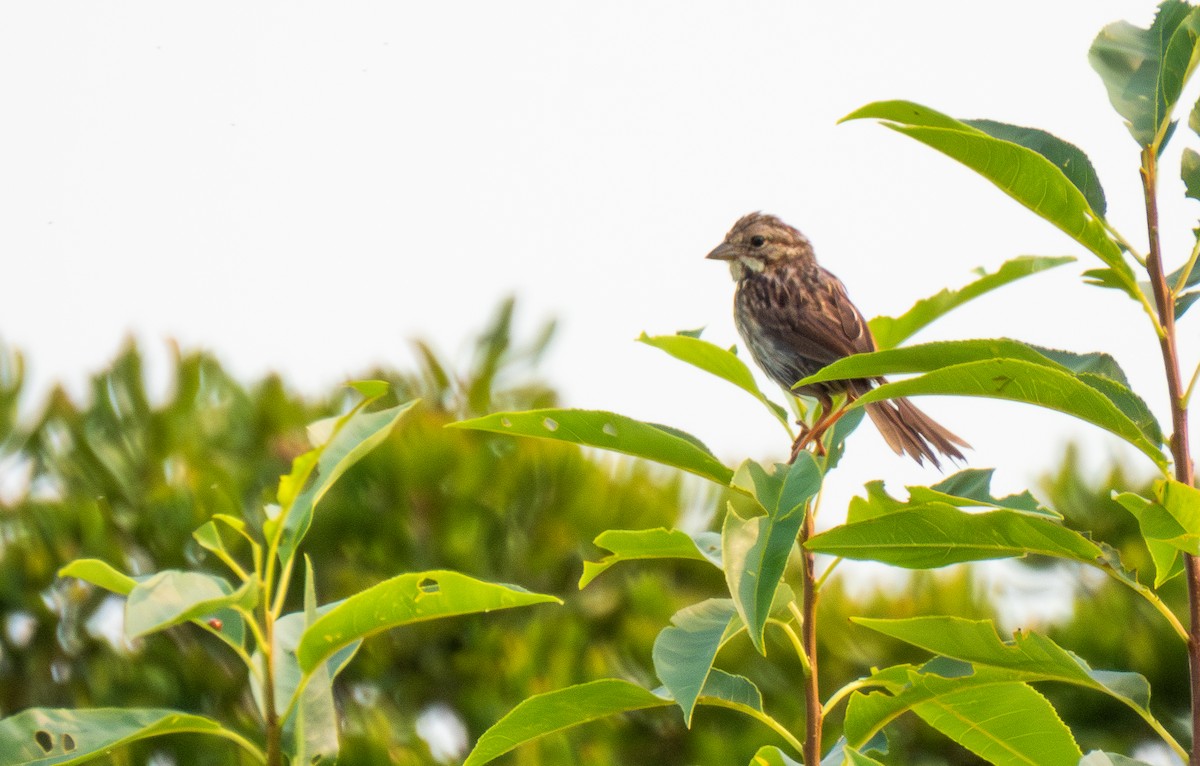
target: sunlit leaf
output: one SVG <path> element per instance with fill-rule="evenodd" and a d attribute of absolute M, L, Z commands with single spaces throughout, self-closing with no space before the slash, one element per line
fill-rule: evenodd
<path fill-rule="evenodd" d="M 869 325 L 878 348 L 882 350 L 896 347 L 921 329 L 952 310 L 995 289 L 1022 278 L 1076 260 L 1072 257 L 1045 257 L 1023 256 L 1005 262 L 995 273 L 989 274 L 981 269 L 977 271 L 979 278 L 967 285 L 956 290 L 945 289 L 930 297 L 922 299 L 906 312 L 898 317 L 879 316 L 869 321 Z"/>
<path fill-rule="evenodd" d="M 414 400 L 394 407 L 374 412 L 357 411 L 344 421 L 330 440 L 321 450 L 314 469 L 315 474 L 287 509 L 279 549 L 279 560 L 286 563 L 295 553 L 296 548 L 310 527 L 315 507 L 342 474 L 383 441 L 394 426 L 418 402 Z"/>
<path fill-rule="evenodd" d="M 545 603 L 562 603 L 559 598 L 530 592 L 516 586 L 484 582 L 454 571 L 436 570 L 400 575 L 364 590 L 339 603 L 306 628 L 296 650 L 301 669 L 309 673 L 321 662 L 346 645 L 384 630 L 407 624 L 446 617 Z"/>
<path fill-rule="evenodd" d="M 810 539 L 805 546 L 812 551 L 854 559 L 871 560 L 914 569 L 936 568 L 962 562 L 1017 557 L 1039 554 L 1093 564 L 1102 554 L 1100 548 L 1078 533 L 1055 522 L 1018 512 L 1003 510 L 981 513 L 967 513 L 943 504 L 929 504 L 914 510 L 907 510 L 835 527 Z"/>
<path fill-rule="evenodd" d="M 470 420 L 451 423 L 447 427 L 479 430 L 563 441 L 599 448 L 643 458 L 675 467 L 698 475 L 722 485 L 727 485 L 734 472 L 719 461 L 698 439 L 675 429 L 635 420 L 609 412 L 565 409 L 544 409 L 519 412 L 501 412 Z"/>
<path fill-rule="evenodd" d="M 603 679 L 529 697 L 521 702 L 482 735 L 465 761 L 463 766 L 481 766 L 524 744 L 549 734 L 602 718 L 636 710 L 674 705 L 673 701 L 662 697 L 627 681 L 616 679 Z"/>
<path fill-rule="evenodd" d="M 941 695 L 935 699 L 915 705 L 913 709 L 926 723 L 988 762 L 1000 766 L 1075 766 L 1083 755 L 1070 732 L 1046 698 L 1025 683 L 991 685 L 985 688 L 970 687 Z"/>
<path fill-rule="evenodd" d="M 1048 638 L 1037 633 L 1017 632 L 1011 641 L 1001 641 L 991 621 L 975 621 L 949 616 L 930 616 L 895 620 L 887 619 L 852 618 L 856 623 L 935 653 L 980 667 L 1007 669 L 1019 673 L 1014 679 L 1026 682 L 1058 681 L 1090 689 L 1110 696 L 1129 707 L 1146 721 L 1156 721 L 1149 709 L 1150 687 L 1144 676 L 1134 673 L 1093 670 L 1084 660 L 1060 647 Z"/>
<path fill-rule="evenodd" d="M 776 746 L 763 746 L 754 755 L 747 766 L 802 766 L 800 761 L 795 760 L 786 754 Z"/>
<path fill-rule="evenodd" d="M 1107 378 L 1075 375 L 1041 357 L 1041 361 L 1000 357 L 957 364 L 931 358 L 927 361 L 938 368 L 921 376 L 882 385 L 855 400 L 854 407 L 885 399 L 926 395 L 949 395 L 974 396 L 1024 402 L 1065 413 L 1114 433 L 1139 449 L 1162 468 L 1169 463 L 1152 436 L 1122 409 L 1138 398 Z M 797 385 L 806 385 L 817 381 L 878 375 L 907 371 L 918 362 L 918 355 L 929 354 L 931 346 L 943 346 L 951 354 L 967 349 L 953 349 L 960 342 L 913 347 L 853 356 L 834 363 Z M 1107 393 L 1121 391 L 1121 398 L 1111 398 Z M 1096 386 L 1101 380 L 1104 391 Z"/>
<path fill-rule="evenodd" d="M 1169 512 L 1158 503 L 1143 498 L 1133 493 L 1117 493 L 1113 498 L 1134 516 L 1155 567 L 1155 589 L 1184 572 L 1182 553 L 1185 549 L 1196 549 L 1200 541 L 1195 535 L 1190 535 Z"/>
<path fill-rule="evenodd" d="M 1124 259 L 1120 248 L 1108 235 L 1101 221 L 1101 214 L 1091 208 L 1085 195 L 1056 164 L 1038 152 L 1016 143 L 1000 139 L 922 105 L 904 101 L 885 101 L 869 104 L 848 115 L 843 120 L 874 118 L 884 121 L 885 126 L 928 145 L 974 170 L 1022 204 L 1055 226 L 1096 255 L 1112 270 L 1116 284 L 1129 293 L 1137 289 L 1132 270 Z"/>
<path fill-rule="evenodd" d="M 644 333 L 637 339 L 641 342 L 664 351 L 672 356 L 731 383 L 747 392 L 765 406 L 784 427 L 790 429 L 788 410 L 767 398 L 758 385 L 751 371 L 743 361 L 729 351 L 702 339 L 684 334 L 657 336 L 651 337 Z"/>
<path fill-rule="evenodd" d="M 616 564 L 625 561 L 655 559 L 686 559 L 706 561 L 719 568 L 722 566 L 720 534 L 710 532 L 701 532 L 693 535 L 677 530 L 659 528 L 644 530 L 609 530 L 600 534 L 593 543 L 612 552 L 598 562 L 583 561 L 583 572 L 579 584 L 581 589 L 606 570 Z"/>
<path fill-rule="evenodd" d="M 265 763 L 265 755 L 244 738 L 212 719 L 169 709 L 126 708 L 60 709 L 32 708 L 0 720 L 0 753 L 4 763 L 13 766 L 56 766 L 81 763 L 103 756 L 130 743 L 167 734 L 192 733 L 215 735 L 236 742 L 256 763 Z"/>
<path fill-rule="evenodd" d="M 135 579 L 120 572 L 105 562 L 97 559 L 77 559 L 67 564 L 58 571 L 58 577 L 74 577 L 91 583 L 119 595 L 128 595 L 139 582 Z"/>

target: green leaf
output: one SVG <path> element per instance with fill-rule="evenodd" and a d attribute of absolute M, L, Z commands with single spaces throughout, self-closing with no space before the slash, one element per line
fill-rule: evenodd
<path fill-rule="evenodd" d="M 390 383 L 380 380 L 358 380 L 348 382 L 346 385 L 356 390 L 360 395 L 364 397 L 364 404 L 375 400 L 386 394 L 390 388 Z"/>
<path fill-rule="evenodd" d="M 145 582 L 150 577 L 132 578 L 116 570 L 105 562 L 94 559 L 80 559 L 71 562 L 58 571 L 58 576 L 63 577 L 74 577 L 86 581 L 119 595 L 128 596 L 140 582 Z M 241 614 L 231 608 L 225 607 L 206 612 L 190 619 L 193 623 L 208 631 L 235 649 L 239 649 L 244 645 L 245 631 L 245 622 Z M 216 619 L 211 624 L 208 619 Z"/>
<path fill-rule="evenodd" d="M 1168 128 L 1171 113 L 1183 86 L 1196 64 L 1196 40 L 1197 16 L 1188 3 L 1177 0 L 1167 0 L 1162 3 L 1151 28 L 1142 29 L 1122 20 L 1106 26 L 1096 38 L 1089 52 L 1089 61 L 1104 83 L 1114 108 L 1124 118 L 1132 136 L 1143 147 L 1157 147 Z"/>
<path fill-rule="evenodd" d="M 680 610 L 672 618 L 672 625 L 661 630 L 654 643 L 652 655 L 656 674 L 679 706 L 683 713 L 685 724 L 690 726 L 693 711 L 712 669 L 712 664 L 719 649 L 742 626 L 733 603 L 730 599 L 710 599 Z"/>
<path fill-rule="evenodd" d="M 1181 165 L 1181 178 L 1185 185 L 1185 196 L 1192 199 L 1200 200 L 1200 154 L 1189 147 L 1183 150 Z"/>
<path fill-rule="evenodd" d="M 922 507 L 835 527 L 810 539 L 805 547 L 815 552 L 861 560 L 871 560 L 914 569 L 936 568 L 963 562 L 1016 557 L 1039 554 L 1094 564 L 1102 554 L 1101 549 L 1081 535 L 1054 522 L 1019 512 L 1000 510 L 983 513 L 967 513 L 943 504 L 929 504 Z"/>
<path fill-rule="evenodd" d="M 974 665 L 978 673 L 980 666 L 1005 669 L 1020 673 L 1013 679 L 1026 682 L 1057 681 L 1071 684 L 1106 694 L 1128 706 L 1148 722 L 1157 723 L 1149 710 L 1150 686 L 1143 676 L 1133 673 L 1093 670 L 1085 661 L 1060 647 L 1048 638 L 1037 633 L 1017 632 L 1012 641 L 1001 641 L 991 621 L 974 621 L 945 615 L 894 620 L 885 619 L 851 618 L 856 623 L 935 653 Z"/>
<path fill-rule="evenodd" d="M 533 696 L 524 700 L 483 734 L 465 761 L 463 766 L 478 766 L 490 762 L 524 744 L 546 735 L 598 719 L 631 711 L 668 706 L 675 703 L 630 682 L 617 679 L 603 679 Z"/>
<path fill-rule="evenodd" d="M 913 709 L 928 724 L 989 763 L 1003 766 L 1076 766 L 1083 753 L 1047 699 L 1023 682 L 978 688 L 972 687 L 938 696 L 935 700 L 916 705 Z"/>
<path fill-rule="evenodd" d="M 910 500 L 915 503 L 944 502 L 960 507 L 984 507 L 1013 510 L 1049 519 L 1061 519 L 1061 515 L 1041 505 L 1028 490 L 1001 498 L 992 496 L 990 485 L 995 469 L 965 469 L 930 487 L 907 487 L 910 493 Z"/>
<path fill-rule="evenodd" d="M 59 577 L 74 577 L 85 581 L 119 595 L 127 596 L 139 582 L 135 579 L 117 570 L 105 562 L 97 559 L 77 559 L 62 567 L 57 573 Z"/>
<path fill-rule="evenodd" d="M 281 713 L 289 707 L 293 696 L 303 686 L 297 707 L 284 723 L 285 731 L 292 752 L 299 752 L 307 746 L 319 751 L 332 746 L 332 753 L 336 755 L 336 746 L 329 742 L 329 715 L 336 711 L 326 705 L 332 702 L 331 682 L 351 662 L 362 642 L 355 641 L 341 647 L 311 673 L 312 678 L 306 682 L 296 656 L 296 651 L 309 619 L 303 611 L 282 615 L 275 623 L 275 702 L 277 711 Z M 258 676 L 250 675 L 252 696 L 261 714 L 264 710 L 263 690 Z M 338 602 L 316 608 L 316 617 L 324 615 L 338 606 Z M 256 666 L 261 667 L 262 655 L 257 649 L 251 657 Z M 313 752 L 323 758 L 331 753 Z"/>
<path fill-rule="evenodd" d="M 337 604 L 305 630 L 296 651 L 301 669 L 308 673 L 340 648 L 381 631 L 407 624 L 446 617 L 545 603 L 563 603 L 557 597 L 529 592 L 516 586 L 484 582 L 453 571 L 436 570 L 400 575 L 364 590 Z"/>
<path fill-rule="evenodd" d="M 125 611 L 125 631 L 129 637 L 138 637 L 212 614 L 220 609 L 237 606 L 251 610 L 257 603 L 259 595 L 258 581 L 252 577 L 236 589 L 222 578 L 197 572 L 166 570 L 149 577 L 138 583 L 128 594 Z"/>
<path fill-rule="evenodd" d="M 1101 751 L 1091 751 L 1084 758 L 1080 760 L 1078 766 L 1152 766 L 1143 761 L 1133 759 L 1122 755 L 1103 752 Z"/>
<path fill-rule="evenodd" d="M 698 337 L 682 334 L 651 337 L 644 333 L 637 339 L 641 342 L 664 351 L 672 356 L 731 383 L 747 392 L 765 406 L 778 421 L 790 432 L 790 422 L 788 411 L 778 404 L 769 400 L 758 386 L 749 367 L 733 353 Z"/>
<path fill-rule="evenodd" d="M 722 568 L 720 535 L 712 532 L 701 532 L 693 536 L 679 530 L 658 528 L 643 530 L 609 530 L 602 533 L 594 540 L 595 544 L 612 552 L 599 562 L 584 561 L 579 587 L 583 588 L 607 569 L 623 561 L 670 558 L 707 561 L 718 568 Z"/>
<path fill-rule="evenodd" d="M 1184 566 L 1181 551 L 1187 547 L 1194 548 L 1199 540 L 1193 535 L 1188 535 L 1185 529 L 1160 504 L 1145 499 L 1133 493 L 1118 493 L 1113 498 L 1134 516 L 1155 567 L 1155 589 L 1184 572 Z"/>
<path fill-rule="evenodd" d="M 1155 440 L 1144 428 L 1122 409 L 1137 397 L 1106 378 L 1077 376 L 1049 364 L 1012 358 L 992 358 L 941 367 L 918 377 L 884 384 L 855 400 L 851 407 L 860 407 L 871 402 L 894 398 L 924 395 L 950 395 L 973 396 L 1023 402 L 1062 412 L 1107 430 L 1134 445 L 1163 469 L 1169 464 Z M 834 363 L 797 385 L 806 385 L 819 380 L 864 377 L 863 369 L 889 369 L 887 356 L 922 348 L 915 347 L 853 356 Z M 1106 395 L 1106 391 L 1123 393 L 1119 401 Z M 1094 385 L 1102 379 L 1105 392 Z M 869 375 L 887 374 L 881 371 Z"/>
<path fill-rule="evenodd" d="M 754 755 L 747 766 L 804 766 L 798 761 L 794 760 L 776 746 L 763 746 Z"/>
<path fill-rule="evenodd" d="M 1200 297 L 1200 292 L 1194 290 L 1193 292 L 1185 293 L 1177 296 L 1175 306 L 1175 320 L 1180 319 L 1185 313 Z"/>
<path fill-rule="evenodd" d="M 339 719 L 332 688 L 332 681 L 350 661 L 361 645 L 361 641 L 356 641 L 344 647 L 312 672 L 302 690 L 297 704 L 284 723 L 285 751 L 291 763 L 312 765 L 336 763 L 339 752 Z M 317 606 L 312 565 L 306 554 L 305 571 L 304 610 L 302 614 L 289 614 L 278 620 L 274 630 L 275 685 L 277 696 L 286 700 L 281 704 L 277 701 L 277 709 L 285 710 L 303 679 L 295 652 L 304 630 L 322 614 Z"/>
<path fill-rule="evenodd" d="M 210 734 L 228 739 L 242 747 L 255 762 L 265 763 L 265 755 L 252 744 L 235 732 L 227 729 L 215 720 L 174 710 L 149 708 L 99 708 L 75 710 L 67 709 L 30 708 L 0 721 L 0 751 L 3 755 L 3 762 L 12 766 L 43 766 L 75 764 L 101 757 L 116 749 L 137 741 L 167 734 L 184 733 Z"/>
<path fill-rule="evenodd" d="M 1103 218 L 1106 213 L 1106 199 L 1098 175 L 1086 154 L 1076 146 L 1040 129 L 1023 127 L 985 119 L 974 120 L 966 118 L 963 123 L 982 131 L 995 138 L 1023 146 L 1040 154 L 1061 170 L 1067 178 L 1083 195 L 1091 209 Z"/>
<path fill-rule="evenodd" d="M 977 753 L 990 763 L 1036 764 L 1075 764 L 1081 755 L 1069 732 L 1046 701 L 1023 681 L 1021 672 L 1002 668 L 974 667 L 970 664 L 938 657 L 919 669 L 909 665 L 896 666 L 874 673 L 864 684 L 884 690 L 853 694 L 847 707 L 845 733 L 850 744 L 857 745 L 866 741 L 888 723 L 911 709 L 938 730 Z"/>
<path fill-rule="evenodd" d="M 957 290 L 944 289 L 931 297 L 920 300 L 910 309 L 899 317 L 880 316 L 870 320 L 869 325 L 878 348 L 884 350 L 896 347 L 921 329 L 952 310 L 995 289 L 1027 276 L 1074 261 L 1073 257 L 1045 257 L 1023 256 L 1005 262 L 995 273 L 989 274 L 981 269 L 975 270 L 980 278 Z"/>
<path fill-rule="evenodd" d="M 877 760 L 865 755 L 858 751 L 851 748 L 844 748 L 845 762 L 847 766 L 884 766 L 883 762 Z"/>
<path fill-rule="evenodd" d="M 675 429 L 639 421 L 609 412 L 565 409 L 544 409 L 519 412 L 501 412 L 470 420 L 451 423 L 446 427 L 471 429 L 564 441 L 599 448 L 643 458 L 685 470 L 722 485 L 728 485 L 734 472 L 723 464 L 696 438 Z"/>
<path fill-rule="evenodd" d="M 726 515 L 722 536 L 723 558 L 726 580 L 735 604 L 756 649 L 765 655 L 764 635 L 766 622 L 790 554 L 804 521 L 807 503 L 820 491 L 823 476 L 812 454 L 802 451 L 791 465 L 777 464 L 773 473 L 768 473 L 757 463 L 749 462 L 747 466 L 754 488 L 754 495 L 766 511 L 766 515 L 743 520 L 731 511 Z"/>
<path fill-rule="evenodd" d="M 1200 489 L 1188 485 L 1172 479 L 1155 481 L 1155 495 L 1159 502 L 1190 536 L 1200 536 Z M 1186 551 L 1195 555 L 1200 555 L 1200 547 Z"/>
<path fill-rule="evenodd" d="M 310 527 L 315 507 L 341 475 L 384 440 L 401 417 L 411 410 L 418 399 L 386 409 L 369 413 L 358 410 L 343 420 L 330 440 L 321 449 L 315 467 L 316 475 L 298 495 L 290 506 L 285 506 L 282 535 L 279 546 L 279 561 L 284 564 L 294 556 L 297 547 Z"/>
<path fill-rule="evenodd" d="M 1056 164 L 1038 152 L 1021 145 L 994 137 L 978 129 L 921 105 L 904 101 L 884 101 L 867 105 L 846 116 L 843 120 L 870 118 L 883 120 L 885 126 L 928 145 L 974 170 L 1019 202 L 1058 228 L 1097 256 L 1112 270 L 1115 283 L 1132 296 L 1137 288 L 1131 267 L 1124 259 L 1120 248 L 1108 235 L 1101 221 L 1101 214 L 1090 206 L 1086 197 Z"/>
<path fill-rule="evenodd" d="M 742 676 L 729 673 L 713 667 L 710 671 L 700 695 L 700 699 L 719 700 L 732 706 L 736 709 L 741 708 L 752 710 L 761 713 L 763 709 L 761 692 L 753 682 Z"/>
<path fill-rule="evenodd" d="M 798 384 L 886 374 L 928 372 L 952 365 L 999 358 L 1016 359 L 1074 374 L 1089 373 L 1127 387 L 1127 379 L 1122 369 L 1110 355 L 1102 353 L 1081 354 L 1037 346 L 1006 338 L 941 341 L 849 356 L 828 365 Z"/>

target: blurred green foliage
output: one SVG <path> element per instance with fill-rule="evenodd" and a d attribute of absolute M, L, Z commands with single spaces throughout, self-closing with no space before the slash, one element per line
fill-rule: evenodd
<path fill-rule="evenodd" d="M 720 574 L 701 562 L 619 566 L 580 592 L 581 559 L 600 556 L 589 541 L 603 530 L 685 525 L 698 517 L 718 526 L 725 499 L 702 483 L 644 463 L 587 453 L 569 444 L 442 428 L 448 422 L 497 410 L 554 407 L 557 394 L 537 377 L 537 365 L 554 334 L 549 322 L 524 346 L 513 339 L 514 303 L 503 303 L 478 339 L 462 372 L 426 344 L 416 343 L 417 370 L 368 370 L 361 376 L 389 380 L 399 401 L 419 397 L 425 402 L 386 442 L 341 479 L 324 501 L 303 549 L 315 562 L 321 601 L 339 599 L 403 571 L 444 568 L 561 596 L 567 605 L 432 622 L 385 633 L 368 641 L 336 685 L 345 722 L 341 764 L 425 764 L 439 762 L 416 730 L 418 718 L 432 706 L 459 718 L 470 742 L 520 701 L 534 694 L 602 677 L 624 677 L 654 687 L 650 646 L 677 609 L 723 591 Z M 190 532 L 218 511 L 260 520 L 292 458 L 307 448 L 306 424 L 345 410 L 350 395 L 302 396 L 276 376 L 248 386 L 235 381 L 208 353 L 179 353 L 174 360 L 171 392 L 152 402 L 138 349 L 129 343 L 106 371 L 95 376 L 85 402 L 55 389 L 28 424 L 16 417 L 24 379 L 19 355 L 0 348 L 0 486 L 20 485 L 0 499 L 0 715 L 32 706 L 161 706 L 203 713 L 254 730 L 254 712 L 240 668 L 220 642 L 184 626 L 130 645 L 105 637 L 121 602 L 54 573 L 77 557 L 98 557 L 131 574 L 206 562 Z M 515 763 L 743 763 L 771 735 L 722 710 L 700 709 L 689 732 L 674 709 L 597 723 L 522 749 L 509 759 Z M 925 659 L 911 649 L 848 622 L 851 615 L 898 617 L 937 613 L 983 618 L 995 614 L 967 567 L 912 575 L 907 587 L 853 599 L 835 579 L 822 593 L 822 689 L 830 691 L 875 667 Z M 1149 677 L 1160 709 L 1185 711 L 1187 695 L 1184 652 L 1160 618 L 1113 584 L 1087 582 L 1072 618 L 1049 633 L 1099 668 L 1133 669 Z M 1131 486 L 1124 476 L 1083 482 L 1072 452 L 1059 470 L 1042 481 L 1042 496 L 1073 525 L 1118 543 L 1127 565 L 1149 568 L 1134 522 L 1108 498 L 1110 486 Z M 776 718 L 802 729 L 800 670 L 778 635 L 767 632 L 768 662 L 745 641 L 730 646 L 723 662 L 754 680 Z M 1123 711 L 1095 698 L 1049 689 L 1067 721 L 1097 721 L 1095 731 L 1076 732 L 1083 745 L 1127 752 L 1143 734 Z M 239 757 L 230 746 L 180 738 L 159 740 L 115 755 L 115 763 L 145 763 L 155 752 L 177 764 L 223 764 Z M 971 756 L 916 723 L 895 733 L 893 752 L 924 753 L 926 764 L 976 763 Z M 838 710 L 829 722 L 829 742 L 837 735 Z"/>

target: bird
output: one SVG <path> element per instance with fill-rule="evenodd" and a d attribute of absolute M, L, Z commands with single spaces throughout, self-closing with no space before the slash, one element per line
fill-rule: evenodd
<path fill-rule="evenodd" d="M 816 398 L 822 413 L 813 426 L 804 428 L 793 444 L 792 459 L 810 442 L 822 450 L 821 436 L 843 415 L 851 402 L 887 380 L 882 377 L 827 381 L 792 389 L 798 381 L 847 356 L 878 349 L 861 311 L 852 303 L 841 280 L 817 263 L 812 244 L 800 231 L 772 215 L 755 212 L 741 217 L 706 258 L 727 262 L 735 284 L 734 315 L 736 328 L 756 363 L 769 378 L 789 392 Z M 908 455 L 921 465 L 925 459 L 940 470 L 939 454 L 960 461 L 965 460 L 959 447 L 969 448 L 969 444 L 933 420 L 904 397 L 868 403 L 865 410 L 891 449 L 899 455 Z M 833 410 L 833 396 L 847 393 L 847 403 L 837 411 Z"/>

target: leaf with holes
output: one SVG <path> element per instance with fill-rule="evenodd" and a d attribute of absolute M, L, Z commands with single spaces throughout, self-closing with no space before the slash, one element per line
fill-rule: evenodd
<path fill-rule="evenodd" d="M 4 764 L 28 766 L 62 766 L 80 763 L 106 755 L 116 749 L 137 741 L 168 734 L 189 733 L 209 734 L 230 740 L 243 749 L 256 763 L 265 763 L 265 755 L 242 736 L 211 719 L 174 710 L 149 708 L 100 708 L 76 710 L 64 709 L 32 708 L 0 720 L 0 753 Z"/>
<path fill-rule="evenodd" d="M 567 409 L 543 409 L 518 412 L 503 412 L 450 424 L 446 427 L 470 429 L 563 441 L 608 450 L 646 459 L 685 470 L 722 485 L 727 485 L 734 472 L 719 461 L 705 445 L 693 436 L 669 427 L 635 420 L 611 412 Z"/>
<path fill-rule="evenodd" d="M 545 603 L 563 603 L 557 597 L 530 592 L 517 586 L 484 582 L 453 571 L 437 570 L 399 575 L 347 598 L 319 617 L 304 630 L 296 649 L 297 658 L 301 669 L 307 674 L 343 647 L 381 631 L 407 624 L 446 617 Z"/>

